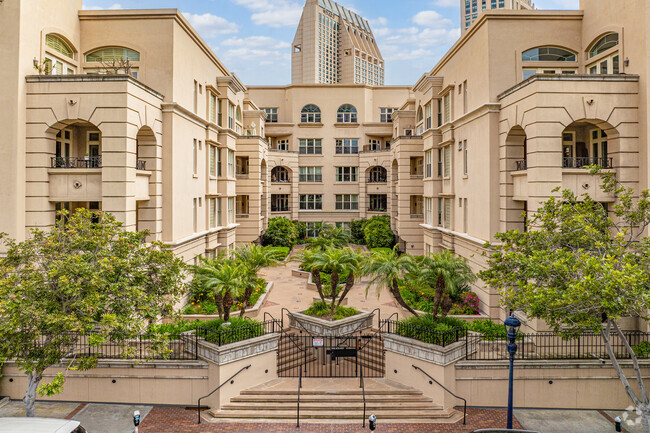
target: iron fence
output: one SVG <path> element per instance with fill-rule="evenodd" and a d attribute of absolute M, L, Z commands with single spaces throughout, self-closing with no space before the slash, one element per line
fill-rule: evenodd
<path fill-rule="evenodd" d="M 220 346 L 258 337 L 270 333 L 279 332 L 280 324 L 275 320 L 268 320 L 270 321 L 251 323 L 250 325 L 234 328 L 223 327 L 218 329 L 203 327 L 198 328 L 195 333 L 198 338 L 201 338 L 213 344 Z"/>
<path fill-rule="evenodd" d="M 468 334 L 466 328 L 459 328 L 446 331 L 437 331 L 431 328 L 423 327 L 415 325 L 406 324 L 398 321 L 387 320 L 383 322 L 384 324 L 386 333 L 398 335 L 428 343 L 438 345 L 443 347 L 461 340 Z"/>
<path fill-rule="evenodd" d="M 610 359 L 606 347 L 605 340 L 601 334 L 591 333 L 584 333 L 572 339 L 564 339 L 558 334 L 551 332 L 532 334 L 521 334 L 517 342 L 518 348 L 515 356 L 516 360 L 556 360 L 563 359 L 567 360 L 580 359 Z M 472 335 L 468 334 L 465 338 L 467 349 L 467 360 L 505 360 L 510 358 L 507 350 L 507 340 L 500 338 L 487 338 L 481 335 Z M 613 351 L 617 359 L 629 359 L 630 355 L 625 346 L 625 341 L 617 334 L 611 334 L 609 338 Z M 645 343 L 650 345 L 650 334 L 637 331 L 625 331 L 623 335 L 628 344 L 633 348 Z M 648 350 L 636 354 L 640 358 L 650 358 L 650 354 L 644 354 Z"/>
<path fill-rule="evenodd" d="M 102 156 L 94 156 L 92 157 L 51 157 L 51 168 L 61 168 L 65 169 L 82 168 L 102 168 Z"/>

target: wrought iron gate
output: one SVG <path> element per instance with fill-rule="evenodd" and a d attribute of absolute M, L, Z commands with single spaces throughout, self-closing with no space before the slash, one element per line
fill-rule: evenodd
<path fill-rule="evenodd" d="M 302 377 L 358 377 L 361 366 L 365 377 L 384 377 L 385 369 L 384 343 L 381 334 L 373 334 L 356 333 L 345 336 L 314 336 L 309 334 L 297 333 L 290 334 L 282 333 L 279 341 L 278 354 L 278 377 L 298 377 L 300 365 L 303 367 Z"/>

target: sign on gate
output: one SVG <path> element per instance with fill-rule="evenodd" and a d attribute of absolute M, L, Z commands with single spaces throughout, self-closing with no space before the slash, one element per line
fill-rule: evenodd
<path fill-rule="evenodd" d="M 323 347 L 324 345 L 324 339 L 322 338 L 318 338 L 314 337 L 312 341 L 312 342 L 313 347 Z"/>

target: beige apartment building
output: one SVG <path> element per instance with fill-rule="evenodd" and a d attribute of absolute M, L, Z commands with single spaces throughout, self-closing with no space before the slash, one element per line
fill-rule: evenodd
<path fill-rule="evenodd" d="M 269 217 L 282 216 L 308 223 L 309 235 L 315 235 L 322 221 L 346 228 L 353 219 L 389 214 L 402 250 L 415 255 L 448 249 L 468 259 L 476 272 L 484 267 L 484 244 L 501 231 L 524 228 L 523 210 L 533 211 L 559 187 L 593 195 L 602 203 L 614 202 L 581 167 L 595 163 L 615 172 L 619 180 L 635 188 L 648 188 L 648 136 L 647 31 L 650 9 L 644 0 L 582 0 L 579 11 L 544 11 L 487 3 L 475 20 L 432 70 L 409 86 L 377 86 L 352 80 L 342 84 L 295 83 L 287 86 L 245 86 L 227 69 L 176 10 L 118 11 L 82 11 L 80 0 L 58 0 L 55 6 L 33 0 L 0 3 L 0 53 L 7 59 L 18 59 L 0 70 L 3 136 L 0 142 L 0 231 L 22 240 L 31 228 L 52 226 L 57 209 L 83 207 L 106 210 L 116 215 L 128 229 L 146 229 L 188 260 L 261 237 Z M 339 29 L 346 26 L 343 10 L 332 2 L 308 0 L 300 26 L 319 24 L 319 9 L 336 9 Z M 481 311 L 495 318 L 503 316 L 497 293 L 476 282 Z M 299 53 L 307 54 L 306 41 L 301 40 Z"/>
<path fill-rule="evenodd" d="M 365 84 L 376 86 L 384 86 L 384 61 L 368 21 L 352 11 L 331 0 L 306 0 L 301 19 L 299 23 L 293 43 L 292 62 L 292 84 Z"/>

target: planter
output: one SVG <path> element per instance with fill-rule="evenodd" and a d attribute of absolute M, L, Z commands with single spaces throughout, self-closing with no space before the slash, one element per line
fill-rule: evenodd
<path fill-rule="evenodd" d="M 438 365 L 445 366 L 464 358 L 469 354 L 476 352 L 478 338 L 480 334 L 469 331 L 469 339 L 462 338 L 461 340 L 443 347 L 402 336 L 394 334 L 384 334 L 384 347 L 387 352 L 392 352 Z"/>
<path fill-rule="evenodd" d="M 186 344 L 186 350 L 200 359 L 210 362 L 217 365 L 222 365 L 261 354 L 277 350 L 278 344 L 279 334 L 275 333 L 270 333 L 257 337 L 219 346 L 209 342 L 201 338 L 195 341 L 194 331 L 188 331 L 182 334 L 183 338 L 194 344 Z"/>
<path fill-rule="evenodd" d="M 343 306 L 347 306 L 348 304 L 348 298 L 346 297 L 341 303 L 340 305 Z M 318 296 L 314 296 L 313 299 L 313 303 L 316 302 L 320 302 L 321 300 L 322 299 Z M 330 298 L 326 298 L 326 301 L 329 302 L 332 300 Z"/>
<path fill-rule="evenodd" d="M 310 277 L 310 272 L 298 269 L 292 269 L 292 276 L 293 276 L 306 279 Z"/>
<path fill-rule="evenodd" d="M 445 317 L 450 317 L 455 318 L 469 322 L 481 319 L 490 319 L 490 316 L 487 315 L 483 313 L 480 313 L 476 315 L 452 315 L 450 314 Z M 419 310 L 415 310 L 418 314 L 423 315 L 430 314 Z M 403 311 L 408 313 L 408 309 L 407 311 L 404 307 L 400 307 Z"/>
<path fill-rule="evenodd" d="M 371 328 L 373 323 L 374 313 L 362 311 L 357 315 L 334 321 L 330 321 L 315 317 L 310 316 L 303 314 L 304 309 L 300 311 L 292 312 L 289 316 L 290 326 L 300 330 L 305 329 L 314 335 L 323 336 L 336 336 L 347 335 L 353 332 Z"/>
<path fill-rule="evenodd" d="M 273 282 L 268 280 L 266 287 L 265 293 L 259 298 L 256 304 L 246 310 L 244 317 L 252 318 L 257 317 L 262 307 L 266 301 L 273 287 Z M 211 315 L 205 314 L 183 314 L 181 318 L 189 321 L 193 321 L 197 320 L 204 321 L 212 320 L 219 317 L 217 313 Z M 239 310 L 231 311 L 231 317 L 239 317 Z"/>

